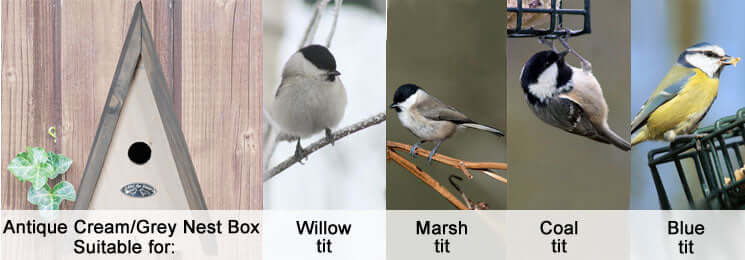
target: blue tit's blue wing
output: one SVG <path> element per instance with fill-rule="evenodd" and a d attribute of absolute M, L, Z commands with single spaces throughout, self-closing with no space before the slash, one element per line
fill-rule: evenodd
<path fill-rule="evenodd" d="M 692 76 L 693 77 L 696 73 L 694 70 L 685 68 L 680 68 L 676 66 L 672 69 L 654 92 L 650 98 L 648 99 L 634 118 L 631 123 L 631 132 L 633 133 L 643 126 L 648 118 L 656 109 L 676 96 L 683 88 Z"/>

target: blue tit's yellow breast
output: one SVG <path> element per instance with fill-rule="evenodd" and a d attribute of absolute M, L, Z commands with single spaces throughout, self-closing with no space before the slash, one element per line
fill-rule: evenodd
<path fill-rule="evenodd" d="M 677 134 L 688 134 L 683 132 L 692 131 L 712 104 L 717 95 L 719 81 L 715 78 L 711 78 L 701 71 L 696 68 L 696 74 L 692 77 L 687 82 L 676 96 L 656 109 L 649 117 L 647 123 L 651 137 L 660 137 L 669 130 L 675 130 Z"/>

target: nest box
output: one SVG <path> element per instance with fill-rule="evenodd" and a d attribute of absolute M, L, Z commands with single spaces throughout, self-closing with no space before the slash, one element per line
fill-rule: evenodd
<path fill-rule="evenodd" d="M 137 4 L 127 34 L 111 85 L 79 189 L 79 194 L 73 209 L 158 209 L 205 210 L 206 206 L 184 136 L 174 112 L 171 97 L 167 90 L 167 85 L 141 4 Z"/>

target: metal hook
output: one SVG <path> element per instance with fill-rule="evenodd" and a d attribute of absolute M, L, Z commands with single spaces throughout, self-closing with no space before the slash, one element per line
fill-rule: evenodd
<path fill-rule="evenodd" d="M 54 139 L 54 143 L 56 143 L 57 139 L 56 132 L 56 127 L 54 126 L 52 126 L 49 128 L 47 133 Z"/>
<path fill-rule="evenodd" d="M 450 175 L 448 179 L 451 184 L 459 193 L 463 193 L 459 186 L 455 183 L 454 179 L 458 179 L 456 180 L 461 181 L 464 179 L 462 177 L 455 175 Z"/>

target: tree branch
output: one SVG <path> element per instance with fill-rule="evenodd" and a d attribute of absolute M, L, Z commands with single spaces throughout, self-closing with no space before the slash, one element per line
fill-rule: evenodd
<path fill-rule="evenodd" d="M 380 113 L 359 122 L 336 131 L 332 133 L 332 141 L 336 141 L 361 130 L 379 124 L 384 121 L 386 117 L 385 113 Z M 291 166 L 298 162 L 293 155 L 268 171 L 264 175 L 264 182 L 265 182 L 277 175 Z M 326 138 L 324 137 L 319 140 L 302 149 L 306 152 L 306 156 L 322 148 L 331 142 Z"/>
<path fill-rule="evenodd" d="M 335 6 L 335 11 L 334 18 L 331 29 L 329 33 L 327 38 L 326 47 L 329 48 L 337 27 L 338 21 L 343 0 L 334 0 Z"/>
<path fill-rule="evenodd" d="M 469 209 L 474 210 L 487 210 L 488 208 L 488 204 L 484 202 L 474 202 L 473 200 L 469 199 L 466 193 L 462 190 L 460 188 L 458 184 L 456 184 L 455 180 L 462 181 L 463 179 L 462 177 L 455 175 L 450 175 L 449 180 L 451 184 L 460 194 L 463 200 L 466 204 Z"/>
<path fill-rule="evenodd" d="M 470 179 L 474 177 L 470 174 L 469 170 L 473 170 L 485 174 L 490 177 L 491 177 L 500 182 L 507 183 L 507 179 L 501 176 L 494 174 L 493 170 L 498 170 L 507 171 L 507 163 L 487 162 L 472 162 L 466 161 L 436 153 L 432 159 L 443 164 L 453 167 L 461 171 L 464 175 Z M 409 152 L 411 148 L 411 145 L 392 141 L 387 141 L 386 147 L 389 149 L 399 150 Z M 414 152 L 420 156 L 427 157 L 431 151 L 419 148 Z"/>
<path fill-rule="evenodd" d="M 314 12 L 310 22 L 305 32 L 303 39 L 300 44 L 299 49 L 304 47 L 312 42 L 315 35 L 324 10 L 330 0 L 318 0 L 314 6 Z"/>
<path fill-rule="evenodd" d="M 411 173 L 439 193 L 446 199 L 454 206 L 458 209 L 463 210 L 468 210 L 469 208 L 462 202 L 458 199 L 443 186 L 428 174 L 419 168 L 411 162 L 405 159 L 400 155 L 395 152 L 392 148 L 385 149 L 387 154 L 387 159 L 392 160 Z"/>
<path fill-rule="evenodd" d="M 473 203 L 457 185 L 450 179 L 451 183 L 459 192 L 465 201 L 465 203 L 462 202 L 428 174 L 394 151 L 399 150 L 407 152 L 411 149 L 410 145 L 392 141 L 387 141 L 387 159 L 392 160 L 398 164 L 435 190 L 455 207 L 462 210 L 473 209 L 484 209 L 488 206 L 483 202 Z M 507 164 L 503 163 L 489 162 L 471 162 L 435 153 L 432 159 L 443 164 L 453 167 L 461 171 L 469 179 L 473 177 L 468 170 L 480 172 L 500 182 L 507 183 L 507 179 L 493 172 L 495 170 L 507 171 Z M 419 148 L 414 153 L 424 157 L 428 156 L 430 151 Z M 451 176 L 459 179 L 461 178 L 456 176 Z"/>

